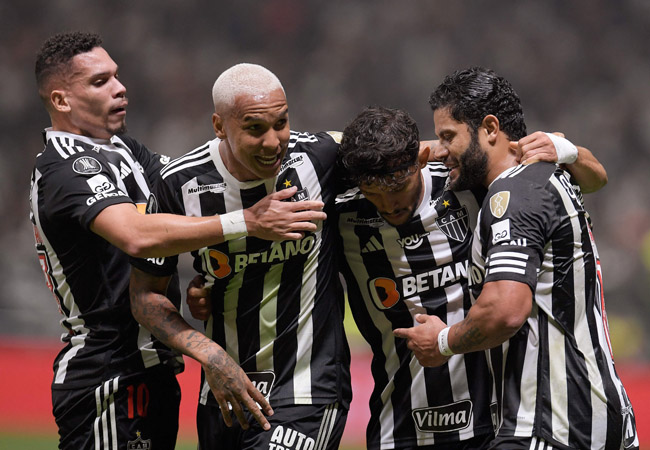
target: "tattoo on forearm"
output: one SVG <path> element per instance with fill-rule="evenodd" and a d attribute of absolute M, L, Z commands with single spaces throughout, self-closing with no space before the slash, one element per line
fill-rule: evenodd
<path fill-rule="evenodd" d="M 457 343 L 454 347 L 453 351 L 460 353 L 475 351 L 486 341 L 487 337 L 483 334 L 478 326 L 474 322 L 469 316 L 455 333 L 458 339 Z"/>

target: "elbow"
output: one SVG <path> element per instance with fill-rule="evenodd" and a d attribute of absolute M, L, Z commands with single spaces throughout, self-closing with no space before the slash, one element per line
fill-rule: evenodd
<path fill-rule="evenodd" d="M 603 173 L 599 178 L 588 185 L 583 187 L 581 185 L 581 189 L 583 193 L 592 193 L 597 191 L 603 188 L 608 182 L 608 178 L 606 173 Z"/>
<path fill-rule="evenodd" d="M 121 244 L 120 249 L 130 256 L 137 258 L 150 258 L 164 256 L 168 255 L 162 255 L 160 251 L 164 244 L 152 240 L 146 233 L 144 234 L 133 233 L 130 237 Z"/>
<path fill-rule="evenodd" d="M 516 314 L 508 314 L 508 315 L 500 317 L 493 322 L 493 332 L 495 336 L 499 335 L 501 343 L 511 338 L 518 332 L 526 321 L 528 315 Z"/>

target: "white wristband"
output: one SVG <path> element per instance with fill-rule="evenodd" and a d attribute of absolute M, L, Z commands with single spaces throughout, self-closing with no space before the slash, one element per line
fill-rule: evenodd
<path fill-rule="evenodd" d="M 223 235 L 225 241 L 236 239 L 248 235 L 246 223 L 244 218 L 243 209 L 219 215 L 220 217 Z"/>
<path fill-rule="evenodd" d="M 546 133 L 553 143 L 555 147 L 557 155 L 557 162 L 560 164 L 571 164 L 575 162 L 578 156 L 578 150 L 576 146 L 568 140 L 564 138 L 558 136 L 551 133 Z"/>
<path fill-rule="evenodd" d="M 440 354 L 444 356 L 451 356 L 455 354 L 450 348 L 448 342 L 448 334 L 450 330 L 450 327 L 446 327 L 439 332 L 438 339 L 438 346 Z"/>

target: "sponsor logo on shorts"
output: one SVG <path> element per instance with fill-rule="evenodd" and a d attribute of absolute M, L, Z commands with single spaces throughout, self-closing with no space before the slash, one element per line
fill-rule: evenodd
<path fill-rule="evenodd" d="M 285 426 L 279 425 L 274 428 L 269 444 L 269 450 L 313 450 L 315 447 L 315 440 L 301 432 Z"/>
<path fill-rule="evenodd" d="M 93 175 L 101 172 L 102 168 L 101 164 L 98 160 L 91 156 L 85 156 L 75 159 L 72 166 L 73 171 L 79 174 L 86 175 Z"/>
<path fill-rule="evenodd" d="M 412 415 L 417 429 L 422 432 L 448 432 L 461 430 L 469 426 L 471 419 L 473 404 L 469 399 L 451 404 L 437 407 L 418 408 L 412 411 Z"/>

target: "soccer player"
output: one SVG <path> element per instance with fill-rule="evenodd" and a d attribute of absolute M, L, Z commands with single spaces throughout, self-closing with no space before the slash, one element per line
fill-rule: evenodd
<path fill-rule="evenodd" d="M 175 374 L 182 369 L 182 358 L 155 339 L 131 316 L 128 289 L 130 269 L 128 255 L 157 258 L 228 240 L 229 221 L 216 216 L 204 218 L 141 214 L 150 198 L 150 185 L 159 175 L 162 157 L 153 154 L 137 141 L 125 135 L 127 101 L 125 88 L 118 78 L 118 67 L 103 47 L 99 35 L 74 32 L 55 35 L 45 42 L 38 54 L 35 66 L 38 91 L 51 120 L 51 127 L 44 131 L 45 149 L 37 156 L 31 184 L 30 203 L 37 251 L 46 279 L 63 315 L 65 346 L 56 358 L 52 385 L 53 411 L 60 435 L 60 449 L 130 448 L 139 445 L 173 449 L 176 439 L 180 393 Z M 293 239 L 317 227 L 309 221 L 324 219 L 321 202 L 305 202 L 299 206 L 283 201 L 290 194 L 276 193 L 242 212 L 250 234 L 267 239 Z M 214 372 L 213 390 L 230 400 L 234 407 L 252 407 L 256 419 L 267 424 L 255 401 L 269 414 L 271 408 L 234 362 L 212 341 L 209 364 Z"/>
<path fill-rule="evenodd" d="M 419 145 L 418 127 L 405 111 L 371 106 L 362 112 L 345 128 L 340 149 L 340 159 L 351 180 L 357 187 L 337 197 L 336 204 L 341 240 L 341 271 L 345 278 L 349 303 L 359 330 L 373 351 L 372 372 L 375 384 L 370 400 L 371 416 L 366 435 L 368 448 L 483 449 L 493 437 L 493 414 L 495 408 L 486 358 L 483 352 L 453 356 L 446 366 L 426 369 L 414 359 L 404 340 L 394 338 L 393 329 L 413 326 L 417 314 L 431 314 L 451 323 L 460 322 L 471 305 L 467 284 L 469 248 L 477 214 L 485 192 L 484 188 L 454 192 L 448 189 L 449 172 L 442 163 L 429 162 L 429 148 Z M 537 132 L 520 140 L 518 144 L 526 150 L 523 158 L 556 158 L 555 145 L 545 133 Z M 574 166 L 589 183 L 597 185 L 605 173 L 587 149 L 581 148 L 579 157 Z M 593 164 L 597 170 L 585 169 L 585 164 Z"/>
<path fill-rule="evenodd" d="M 197 421 L 200 449 L 337 449 L 342 435 L 351 396 L 348 348 L 343 329 L 343 297 L 335 262 L 335 221 L 318 222 L 318 229 L 306 232 L 298 241 L 277 240 L 271 243 L 248 235 L 236 212 L 270 193 L 293 188 L 291 201 L 298 205 L 309 199 L 323 201 L 328 212 L 334 205 L 338 135 L 324 132 L 314 134 L 290 132 L 288 106 L 283 87 L 275 75 L 265 68 L 254 64 L 237 64 L 217 77 L 212 93 L 214 103 L 213 126 L 217 137 L 165 166 L 157 195 L 161 211 L 199 217 L 221 214 L 232 217 L 232 239 L 224 243 L 204 247 L 194 253 L 194 268 L 205 277 L 211 289 L 211 315 L 206 322 L 206 335 L 224 348 L 268 399 L 274 410 L 268 433 L 255 424 L 247 430 L 227 422 L 228 403 L 212 396 L 204 381 L 200 394 Z M 133 314 L 140 318 L 142 311 L 171 307 L 163 295 L 169 278 L 177 265 L 177 257 L 156 260 L 133 260 L 132 297 Z"/>
<path fill-rule="evenodd" d="M 508 141 L 524 137 L 526 130 L 519 98 L 507 80 L 486 69 L 475 67 L 448 75 L 430 97 L 436 132 L 442 145 L 439 155 L 449 169 L 450 187 L 456 191 L 482 186 L 489 189 L 482 205 L 473 239 L 470 272 L 473 304 L 465 319 L 450 326 L 436 315 L 420 315 L 417 327 L 394 330 L 397 337 L 407 338 L 409 346 L 423 366 L 439 366 L 461 354 L 490 349 L 487 354 L 495 380 L 499 419 L 496 437 L 489 448 L 510 450 L 538 448 L 578 449 L 617 449 L 639 448 L 633 409 L 614 367 L 605 311 L 600 261 L 580 191 L 569 174 L 560 167 L 545 162 L 520 166 Z"/>

